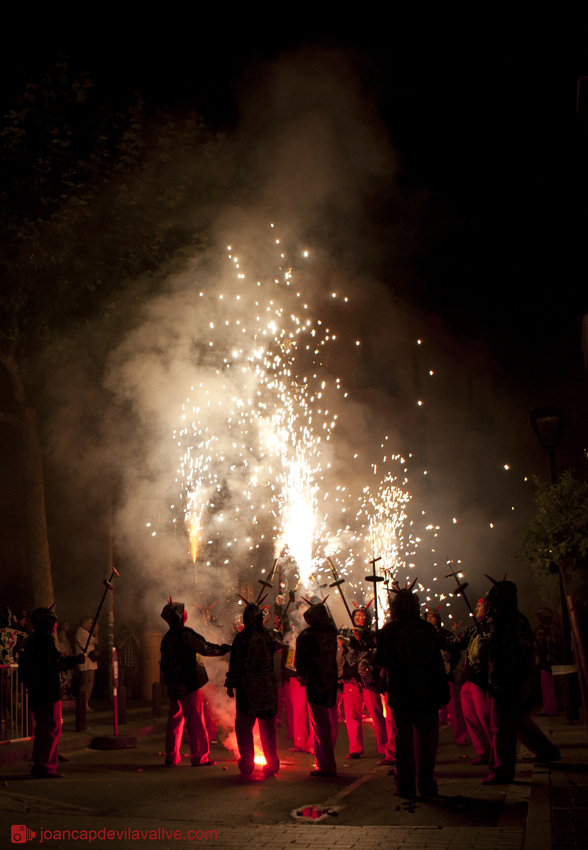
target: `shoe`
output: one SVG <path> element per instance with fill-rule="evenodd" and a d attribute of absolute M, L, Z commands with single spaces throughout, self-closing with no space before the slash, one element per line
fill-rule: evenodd
<path fill-rule="evenodd" d="M 486 756 L 477 756 L 477 757 L 473 759 L 470 761 L 470 765 L 487 765 L 489 762 L 489 758 Z"/>
<path fill-rule="evenodd" d="M 395 760 L 384 757 L 377 761 L 376 764 L 378 766 L 391 765 L 395 765 Z"/>
<path fill-rule="evenodd" d="M 164 763 L 164 766 L 169 767 L 178 767 L 179 765 L 180 764 L 166 759 Z"/>
<path fill-rule="evenodd" d="M 317 768 L 318 769 L 311 770 L 309 775 L 314 776 L 336 777 L 337 773 L 324 772 Z"/>
<path fill-rule="evenodd" d="M 549 763 L 555 761 L 561 760 L 561 754 L 559 749 L 555 748 L 547 757 L 545 754 L 536 754 L 534 761 L 537 763 Z"/>
<path fill-rule="evenodd" d="M 352 753 L 349 753 L 346 755 L 346 759 L 359 759 L 361 758 L 361 754 L 359 753 L 354 753 L 356 752 Z"/>
<path fill-rule="evenodd" d="M 213 766 L 217 764 L 217 762 L 209 759 L 207 761 L 203 762 L 192 762 L 192 766 Z"/>
<path fill-rule="evenodd" d="M 289 749 L 290 752 L 301 752 L 313 754 L 311 753 L 314 751 L 300 747 L 294 746 Z"/>
<path fill-rule="evenodd" d="M 419 785 L 418 792 L 419 796 L 424 797 L 431 798 L 435 798 L 439 796 L 438 793 L 437 783 L 435 782 L 433 785 L 421 787 Z"/>
<path fill-rule="evenodd" d="M 406 789 L 401 787 L 397 787 L 393 793 L 395 796 L 399 796 L 405 798 L 414 799 L 416 796 L 416 788 Z"/>
<path fill-rule="evenodd" d="M 32 768 L 32 775 L 36 778 L 63 778 L 63 774 L 55 770 L 48 769 L 42 768 Z"/>
<path fill-rule="evenodd" d="M 482 785 L 498 785 L 511 784 L 514 778 L 515 777 L 507 778 L 503 778 L 494 776 L 496 777 L 488 777 L 481 782 Z"/>

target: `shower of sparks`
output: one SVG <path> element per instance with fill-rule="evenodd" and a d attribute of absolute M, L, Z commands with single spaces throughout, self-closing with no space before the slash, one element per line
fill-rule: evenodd
<path fill-rule="evenodd" d="M 396 579 L 399 570 L 406 567 L 406 557 L 414 554 L 415 541 L 410 537 L 408 542 L 410 548 L 406 548 L 404 540 L 404 527 L 407 517 L 406 506 L 412 496 L 398 485 L 396 478 L 388 471 L 375 494 L 365 487 L 364 494 L 365 498 L 363 512 L 367 518 L 368 524 L 365 546 L 366 552 L 376 553 L 381 557 L 387 577 L 392 580 Z M 384 609 L 387 603 L 387 591 L 383 583 L 374 585 L 378 592 L 378 601 Z M 404 460 L 400 458 L 394 458 L 403 464 Z"/>
<path fill-rule="evenodd" d="M 387 611 L 389 582 L 395 578 L 402 584 L 415 566 L 411 560 L 420 542 L 406 513 L 410 498 L 405 458 L 387 453 L 372 468 L 371 479 L 358 484 L 357 453 L 349 455 L 350 482 L 342 485 L 340 471 L 336 481 L 325 449 L 333 435 L 339 414 L 344 414 L 346 396 L 340 378 L 334 378 L 323 368 L 324 355 L 342 341 L 320 320 L 312 316 L 279 244 L 275 239 L 277 273 L 266 279 L 249 281 L 232 247 L 228 249 L 229 272 L 217 286 L 199 293 L 208 333 L 193 341 L 194 382 L 182 406 L 181 425 L 172 436 L 182 456 L 177 479 L 181 492 L 185 526 L 196 577 L 201 569 L 233 563 L 232 554 L 244 548 L 252 551 L 269 542 L 281 564 L 293 563 L 303 588 L 330 581 L 329 555 L 352 595 L 365 603 L 376 586 L 381 610 Z M 388 581 L 375 585 L 364 582 L 368 560 L 380 556 L 378 572 Z M 434 591 L 419 584 L 419 590 L 443 601 L 442 587 Z M 331 293 L 344 310 L 350 301 L 344 294 Z M 440 526 L 426 525 L 436 538 Z M 355 338 L 342 343 L 355 347 Z"/>
<path fill-rule="evenodd" d="M 323 526 L 318 505 L 319 480 L 323 478 L 321 444 L 329 441 L 337 418 L 327 407 L 327 385 L 322 370 L 322 350 L 335 336 L 319 321 L 313 322 L 308 315 L 308 306 L 291 287 L 291 268 L 272 281 L 249 286 L 237 258 L 229 252 L 239 286 L 202 296 L 212 302 L 204 307 L 210 311 L 209 338 L 198 342 L 199 366 L 204 379 L 196 384 L 183 406 L 184 427 L 173 435 L 183 452 L 179 473 L 183 493 L 185 522 L 193 561 L 198 562 L 209 527 L 216 527 L 212 536 L 218 538 L 237 520 L 238 529 L 254 542 L 269 515 L 272 519 L 271 533 L 277 552 L 286 549 L 297 564 L 303 583 L 307 584 Z M 242 515 L 236 518 L 224 485 L 230 479 L 233 492 L 238 481 Z M 328 389 L 338 391 L 341 385 L 337 378 Z"/>

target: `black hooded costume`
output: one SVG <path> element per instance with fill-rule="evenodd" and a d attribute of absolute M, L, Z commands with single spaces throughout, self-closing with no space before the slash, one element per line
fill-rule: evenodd
<path fill-rule="evenodd" d="M 209 757 L 209 743 L 204 713 L 203 700 L 200 690 L 208 681 L 208 675 L 199 655 L 214 657 L 225 655 L 230 649 L 228 644 L 218 645 L 210 643 L 192 629 L 185 626 L 186 615 L 183 603 L 175 603 L 170 599 L 160 615 L 170 626 L 161 643 L 161 668 L 170 699 L 170 705 L 166 729 L 166 764 L 171 766 L 180 764 L 180 748 L 185 724 L 190 744 L 192 766 L 198 766 L 214 764 Z"/>
<path fill-rule="evenodd" d="M 322 602 L 311 606 L 304 614 L 304 618 L 310 627 L 301 632 L 297 639 L 295 664 L 297 672 L 305 683 L 308 702 L 329 708 L 335 706 L 337 699 L 338 676 L 337 661 L 337 629 L 328 611 Z"/>
<path fill-rule="evenodd" d="M 228 644 L 218 645 L 211 643 L 192 629 L 184 625 L 184 604 L 170 602 L 164 607 L 161 616 L 170 626 L 161 643 L 161 667 L 170 698 L 178 700 L 190 693 L 203 687 L 208 681 L 208 674 L 199 656 L 216 657 L 224 655 L 231 649 Z"/>
<path fill-rule="evenodd" d="M 40 778 L 54 778 L 62 776 L 57 772 L 58 758 L 58 746 L 61 733 L 61 691 L 60 672 L 71 669 L 78 663 L 82 663 L 86 656 L 63 656 L 57 647 L 52 634 L 56 626 L 57 618 L 51 609 L 38 608 L 33 613 L 31 618 L 34 630 L 26 641 L 19 663 L 19 678 L 27 687 L 29 702 L 36 724 L 33 752 L 33 775 Z"/>
<path fill-rule="evenodd" d="M 437 789 L 434 772 L 439 734 L 439 708 L 449 701 L 450 694 L 437 632 L 433 626 L 420 618 L 418 597 L 407 588 L 396 591 L 391 606 L 392 621 L 385 625 L 377 634 L 376 664 L 383 666 L 388 672 L 388 703 L 392 711 L 395 745 L 397 793 L 401 796 L 414 797 L 417 784 L 420 795 L 435 796 Z"/>
<path fill-rule="evenodd" d="M 332 776 L 337 774 L 334 751 L 338 728 L 337 713 L 338 678 L 337 655 L 337 629 L 328 610 L 323 601 L 311 605 L 303 616 L 309 627 L 299 634 L 296 644 L 296 657 L 295 662 L 297 673 L 305 683 L 314 753 L 317 760 L 317 769 L 311 771 L 311 775 L 323 775 Z"/>
<path fill-rule="evenodd" d="M 264 772 L 266 776 L 274 775 L 279 769 L 279 759 L 277 755 L 276 720 L 278 696 L 273 657 L 280 645 L 280 636 L 276 631 L 265 628 L 263 624 L 264 610 L 256 603 L 249 603 L 243 611 L 243 629 L 236 635 L 231 648 L 230 664 L 225 683 L 229 696 L 236 690 L 236 716 L 235 727 L 240 757 L 237 764 L 242 775 L 252 775 L 254 768 L 254 754 L 253 728 L 257 719 L 265 759 Z"/>
<path fill-rule="evenodd" d="M 488 604 L 492 621 L 492 629 L 488 639 L 488 688 L 491 699 L 490 721 L 491 745 L 488 776 L 483 784 L 502 784 L 512 782 L 515 774 L 517 737 L 541 762 L 560 759 L 560 752 L 539 729 L 528 713 L 528 702 L 531 692 L 533 637 L 532 629 L 527 619 L 518 609 L 517 587 L 514 583 L 505 579 L 499 582 L 492 579 L 493 585 L 488 594 Z"/>
<path fill-rule="evenodd" d="M 245 607 L 243 614 L 243 630 L 236 635 L 231 648 L 230 663 L 224 686 L 236 690 L 237 711 L 243 714 L 268 720 L 277 714 L 277 683 L 274 668 L 273 655 L 280 647 L 280 639 L 278 633 L 263 626 L 263 609 L 253 602 Z"/>

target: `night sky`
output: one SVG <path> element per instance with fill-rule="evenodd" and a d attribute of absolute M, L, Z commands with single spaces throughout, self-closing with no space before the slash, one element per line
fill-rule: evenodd
<path fill-rule="evenodd" d="M 6 30 L 1 59 L 4 94 L 16 90 L 60 54 L 81 70 L 88 70 L 106 99 L 126 102 L 140 90 L 150 108 L 195 108 L 214 126 L 231 133 L 239 126 L 242 105 L 272 63 L 288 51 L 342 49 L 350 54 L 366 96 L 378 114 L 398 157 L 395 181 L 408 190 L 425 191 L 431 201 L 413 263 L 415 276 L 406 285 L 390 280 L 399 295 L 441 314 L 462 330 L 490 342 L 498 356 L 511 367 L 543 373 L 578 353 L 578 316 L 586 308 L 582 241 L 585 230 L 586 131 L 575 111 L 577 79 L 588 71 L 588 59 L 582 22 L 556 15 L 529 20 L 522 12 L 506 15 L 413 11 L 393 3 L 388 21 L 371 14 L 308 15 L 302 10 L 274 17 L 230 12 L 225 16 L 197 8 L 186 19 L 168 13 L 161 18 L 123 23 L 107 17 L 80 22 L 49 16 Z M 366 261 L 380 278 L 393 277 L 386 251 L 387 208 L 384 200 L 371 221 L 372 238 L 379 251 Z"/>

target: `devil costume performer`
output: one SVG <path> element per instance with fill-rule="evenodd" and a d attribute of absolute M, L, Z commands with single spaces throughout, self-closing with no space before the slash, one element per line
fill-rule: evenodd
<path fill-rule="evenodd" d="M 311 775 L 326 776 L 336 776 L 337 772 L 334 751 L 338 731 L 337 710 L 338 677 L 337 658 L 337 629 L 323 601 L 315 604 L 311 604 L 303 616 L 309 627 L 299 634 L 296 644 L 296 657 L 295 661 L 297 672 L 305 684 L 314 751 L 317 762 L 317 769 L 311 771 Z"/>
<path fill-rule="evenodd" d="M 552 665 L 560 663 L 561 647 L 561 636 L 559 630 L 553 622 L 553 611 L 547 607 L 540 607 L 537 612 L 540 625 L 534 632 L 534 652 L 536 668 L 539 672 L 543 706 L 544 712 L 550 716 L 557 716 L 559 712 L 554 680 L 552 672 Z"/>
<path fill-rule="evenodd" d="M 266 764 L 263 771 L 266 776 L 274 775 L 279 769 L 279 759 L 277 753 L 276 720 L 278 699 L 277 684 L 274 667 L 274 653 L 279 649 L 280 639 L 277 632 L 263 626 L 264 610 L 256 603 L 248 603 L 243 612 L 244 629 L 235 636 L 231 650 L 230 663 L 225 683 L 229 697 L 233 697 L 236 688 L 236 716 L 235 727 L 240 756 L 238 766 L 242 774 L 249 775 L 254 772 L 254 753 L 253 728 L 257 719 Z"/>
<path fill-rule="evenodd" d="M 391 709 L 394 732 L 396 767 L 394 772 L 397 788 L 395 793 L 404 797 L 414 797 L 417 789 L 422 796 L 436 796 L 437 788 L 434 773 L 439 734 L 439 709 L 449 701 L 449 690 L 437 632 L 433 626 L 420 618 L 418 597 L 412 593 L 412 587 L 396 590 L 391 605 L 391 621 L 378 632 L 375 663 L 388 670 L 388 703 Z"/>
<path fill-rule="evenodd" d="M 27 687 L 30 705 L 36 724 L 33 748 L 33 763 L 32 774 L 39 778 L 58 778 L 63 775 L 57 772 L 58 758 L 58 746 L 61 733 L 61 694 L 60 671 L 72 669 L 76 663 L 84 663 L 85 657 L 83 653 L 77 656 L 63 656 L 57 648 L 53 636 L 57 623 L 57 617 L 49 608 L 38 608 L 33 613 L 31 618 L 34 630 L 27 640 L 19 664 L 19 675 L 21 680 Z"/>
<path fill-rule="evenodd" d="M 184 625 L 187 618 L 183 603 L 174 603 L 171 599 L 160 614 L 170 627 L 161 644 L 161 666 L 170 701 L 170 705 L 166 731 L 166 766 L 179 765 L 181 759 L 180 750 L 184 725 L 187 729 L 193 767 L 215 764 L 209 758 L 209 741 L 204 713 L 203 700 L 200 690 L 208 681 L 207 672 L 199 656 L 217 657 L 225 655 L 231 649 L 228 644 L 217 645 L 208 642 L 192 629 Z"/>
<path fill-rule="evenodd" d="M 495 583 L 487 595 L 493 627 L 489 642 L 489 690 L 491 698 L 490 724 L 492 740 L 489 765 L 489 774 L 482 784 L 503 784 L 512 782 L 515 774 L 517 738 L 542 761 L 552 761 L 560 758 L 559 751 L 540 730 L 529 715 L 527 706 L 531 692 L 531 682 L 533 635 L 528 619 L 518 610 L 517 586 L 504 578 L 500 583 L 488 577 Z"/>
<path fill-rule="evenodd" d="M 379 691 L 381 669 L 374 666 L 375 642 L 375 635 L 371 628 L 372 617 L 369 605 L 365 607 L 356 606 L 352 614 L 353 630 L 345 629 L 341 632 L 340 641 L 343 645 L 342 672 L 340 677 L 343 684 L 343 696 L 346 726 L 349 740 L 349 748 L 348 759 L 358 759 L 363 753 L 363 706 L 365 705 L 373 722 L 378 752 L 384 754 L 380 764 L 394 764 L 394 749 L 393 742 L 389 741 L 383 712 L 381 695 Z"/>
<path fill-rule="evenodd" d="M 477 756 L 470 763 L 474 765 L 489 763 L 491 747 L 491 729 L 490 724 L 491 702 L 488 690 L 488 663 L 487 652 L 488 642 L 491 632 L 491 625 L 486 615 L 487 600 L 480 598 L 476 610 L 476 616 L 480 628 L 471 625 L 466 631 L 465 638 L 467 642 L 464 666 L 464 679 L 461 691 L 461 700 L 463 715 Z"/>
<path fill-rule="evenodd" d="M 308 702 L 303 678 L 296 672 L 296 649 L 298 636 L 307 625 L 299 608 L 309 603 L 301 602 L 291 611 L 290 620 L 290 628 L 283 636 L 284 649 L 282 653 L 282 677 L 286 704 L 290 702 L 292 718 L 292 726 L 293 752 L 313 752 L 312 743 L 312 734 L 309 730 Z"/>

